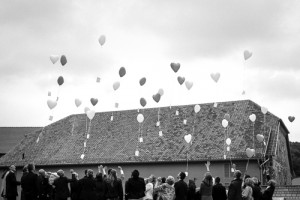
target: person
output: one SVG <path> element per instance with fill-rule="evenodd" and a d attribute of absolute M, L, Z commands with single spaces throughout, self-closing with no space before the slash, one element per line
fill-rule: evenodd
<path fill-rule="evenodd" d="M 245 182 L 244 187 L 245 187 L 243 191 L 242 190 L 242 194 L 243 200 L 253 200 L 253 189 L 252 191 L 253 183 L 252 178 L 246 178 L 244 184 Z"/>
<path fill-rule="evenodd" d="M 175 189 L 173 185 L 175 181 L 174 177 L 172 176 L 168 176 L 166 180 L 166 183 L 161 184 L 161 180 L 159 178 L 155 184 L 154 190 L 160 192 L 160 199 L 163 200 L 173 200 L 175 197 Z"/>
<path fill-rule="evenodd" d="M 35 166 L 32 164 L 28 164 L 28 172 L 26 175 L 22 176 L 21 180 L 21 184 L 22 190 L 24 194 L 25 200 L 29 200 L 27 199 L 33 200 L 37 199 L 38 193 L 38 175 L 34 172 L 35 170 Z"/>
<path fill-rule="evenodd" d="M 196 186 L 195 181 L 190 179 L 189 178 L 188 191 L 187 196 L 187 200 L 195 200 Z"/>
<path fill-rule="evenodd" d="M 77 173 L 72 170 L 71 169 L 72 177 L 72 182 L 70 183 L 71 195 L 71 200 L 79 200 L 80 191 L 79 186 L 79 180 L 78 182 L 79 178 L 78 173 Z"/>
<path fill-rule="evenodd" d="M 55 180 L 60 177 L 58 175 L 55 171 L 55 173 L 48 172 L 49 174 L 49 185 L 51 186 L 50 189 L 49 194 L 50 192 L 50 200 L 54 200 L 55 198 L 55 188 L 54 188 L 55 186 L 53 185 L 54 181 Z"/>
<path fill-rule="evenodd" d="M 123 198 L 123 190 L 122 181 L 119 179 L 117 177 L 116 172 L 117 174 L 116 170 L 112 169 L 111 169 L 108 175 L 109 176 L 105 179 L 104 186 L 104 195 L 106 199 L 113 200 L 122 200 Z"/>
<path fill-rule="evenodd" d="M 6 176 L 5 183 L 6 181 L 5 190 L 5 196 L 7 199 L 8 200 L 16 200 L 17 195 L 18 197 L 17 186 L 18 186 L 22 183 L 21 182 L 16 180 L 16 174 L 15 176 L 16 169 L 15 165 L 11 165 L 9 168 L 9 172 Z"/>
<path fill-rule="evenodd" d="M 70 197 L 70 193 L 68 185 L 69 182 L 72 182 L 72 180 L 65 177 L 64 173 L 65 172 L 61 169 L 57 171 L 58 178 L 54 179 L 53 185 L 55 188 L 55 200 L 67 200 L 68 197 Z"/>
<path fill-rule="evenodd" d="M 175 192 L 175 200 L 186 200 L 187 198 L 188 187 L 186 183 L 185 184 L 184 180 L 186 176 L 185 172 L 180 172 L 178 175 L 179 180 L 174 184 Z"/>
<path fill-rule="evenodd" d="M 200 186 L 200 188 L 196 198 L 199 199 L 199 196 L 201 200 L 212 200 L 212 188 L 213 184 L 212 177 L 210 173 L 211 172 L 206 172 L 204 176 L 204 178 Z"/>
<path fill-rule="evenodd" d="M 135 169 L 135 171 L 134 169 L 131 175 L 131 178 L 128 179 L 125 184 L 125 192 L 126 198 L 131 199 L 138 199 L 142 200 L 145 195 L 145 182 L 143 178 L 139 177 L 139 171 Z"/>
<path fill-rule="evenodd" d="M 99 171 L 96 175 L 96 199 L 99 200 L 105 200 L 104 191 L 104 184 L 103 177 L 102 173 L 99 173 Z"/>
<path fill-rule="evenodd" d="M 96 181 L 93 176 L 93 170 L 89 169 L 88 168 L 86 178 L 82 179 L 83 180 L 79 183 L 80 191 L 80 197 L 78 197 L 82 200 L 96 200 Z"/>
<path fill-rule="evenodd" d="M 153 200 L 153 193 L 154 189 L 153 180 L 156 178 L 152 175 L 150 176 L 145 181 L 146 186 L 145 193 L 145 197 L 142 198 L 145 200 Z"/>
<path fill-rule="evenodd" d="M 28 165 L 26 165 L 23 167 L 21 181 L 23 177 L 27 175 L 28 171 Z M 25 197 L 23 189 L 21 189 L 21 200 L 25 200 Z"/>
<path fill-rule="evenodd" d="M 228 200 L 242 200 L 242 182 L 243 182 L 241 178 L 241 172 L 240 170 L 236 170 L 233 175 L 234 177 L 234 178 L 231 182 L 229 186 L 228 193 Z"/>
<path fill-rule="evenodd" d="M 263 191 L 262 200 L 272 200 L 272 199 L 275 189 L 276 182 L 274 180 L 270 179 L 267 184 L 268 185 L 264 192 Z"/>
<path fill-rule="evenodd" d="M 262 197 L 261 188 L 260 188 L 258 179 L 255 177 L 252 178 L 253 182 L 253 188 L 252 186 L 253 192 L 253 199 L 256 200 L 261 200 Z"/>
<path fill-rule="evenodd" d="M 4 200 L 6 200 L 6 178 L 9 172 L 9 168 L 5 169 L 5 170 L 1 177 L 2 178 L 1 191 L 1 198 L 2 196 Z"/>
<path fill-rule="evenodd" d="M 226 189 L 220 182 L 220 177 L 216 177 L 215 180 L 215 184 L 212 189 L 212 194 L 213 200 L 226 200 L 227 198 Z"/>

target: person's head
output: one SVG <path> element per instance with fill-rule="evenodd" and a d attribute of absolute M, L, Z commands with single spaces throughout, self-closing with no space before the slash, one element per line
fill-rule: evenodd
<path fill-rule="evenodd" d="M 247 178 L 251 178 L 250 175 L 246 174 L 244 179 L 246 180 Z"/>
<path fill-rule="evenodd" d="M 218 184 L 220 183 L 220 177 L 216 177 L 215 179 L 215 183 Z"/>
<path fill-rule="evenodd" d="M 258 185 L 259 182 L 257 177 L 252 177 L 252 180 L 254 185 Z"/>
<path fill-rule="evenodd" d="M 178 175 L 179 179 L 184 180 L 186 176 L 185 172 L 180 172 Z"/>
<path fill-rule="evenodd" d="M 92 169 L 88 169 L 87 172 L 87 177 L 91 177 L 92 179 L 93 175 L 93 170 Z"/>
<path fill-rule="evenodd" d="M 96 179 L 98 182 L 102 182 L 103 180 L 102 174 L 98 172 L 96 175 Z"/>
<path fill-rule="evenodd" d="M 252 187 L 253 185 L 253 180 L 250 178 L 246 178 L 245 181 L 245 186 L 249 186 Z"/>
<path fill-rule="evenodd" d="M 206 172 L 204 176 L 204 178 L 203 183 L 204 181 L 207 185 L 211 186 L 213 183 L 212 179 L 212 175 L 208 172 Z"/>
<path fill-rule="evenodd" d="M 241 171 L 240 170 L 236 170 L 233 175 L 235 177 L 233 178 L 240 179 L 241 177 Z"/>
<path fill-rule="evenodd" d="M 271 179 L 270 179 L 267 184 L 268 186 L 276 188 L 275 187 L 276 183 L 275 180 Z"/>
<path fill-rule="evenodd" d="M 139 171 L 135 169 L 132 173 L 132 178 L 136 178 L 134 179 L 139 178 Z"/>
<path fill-rule="evenodd" d="M 16 169 L 15 165 L 12 165 L 8 168 L 12 171 L 15 172 L 16 170 Z"/>
<path fill-rule="evenodd" d="M 64 171 L 61 169 L 57 171 L 57 175 L 60 177 L 63 177 L 64 175 Z"/>
<path fill-rule="evenodd" d="M 29 165 L 28 163 L 28 171 L 31 172 L 35 170 L 35 168 L 34 164 L 30 163 Z"/>
<path fill-rule="evenodd" d="M 23 170 L 23 174 L 24 173 L 28 172 L 28 165 L 25 165 L 23 168 L 22 172 Z"/>
<path fill-rule="evenodd" d="M 173 185 L 175 181 L 174 177 L 172 176 L 168 176 L 166 180 L 166 183 L 170 185 Z"/>
<path fill-rule="evenodd" d="M 164 177 L 162 177 L 161 180 L 162 183 L 166 183 L 166 178 Z"/>
<path fill-rule="evenodd" d="M 190 188 L 196 189 L 194 188 L 196 188 L 195 181 L 191 179 L 189 179 L 188 186 Z"/>
<path fill-rule="evenodd" d="M 44 169 L 40 169 L 39 171 L 39 175 L 41 175 L 43 177 L 47 176 L 46 175 L 46 173 Z"/>

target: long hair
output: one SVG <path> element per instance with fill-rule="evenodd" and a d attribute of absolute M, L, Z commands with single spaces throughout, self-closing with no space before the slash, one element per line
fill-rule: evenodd
<path fill-rule="evenodd" d="M 208 172 L 206 173 L 205 174 L 203 182 L 207 184 L 208 186 L 212 186 L 213 184 L 213 180 L 211 174 Z"/>
<path fill-rule="evenodd" d="M 112 187 L 117 180 L 116 171 L 117 170 L 112 169 L 109 175 L 107 181 L 108 179 L 108 181 L 111 185 Z"/>

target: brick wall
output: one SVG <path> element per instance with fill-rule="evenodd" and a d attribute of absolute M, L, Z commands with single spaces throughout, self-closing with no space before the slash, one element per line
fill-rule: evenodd
<path fill-rule="evenodd" d="M 274 198 L 272 199 L 275 199 L 277 197 L 284 197 L 285 200 L 289 200 L 300 199 L 300 185 L 290 185 L 288 186 L 276 186 L 275 191 L 273 196 Z"/>

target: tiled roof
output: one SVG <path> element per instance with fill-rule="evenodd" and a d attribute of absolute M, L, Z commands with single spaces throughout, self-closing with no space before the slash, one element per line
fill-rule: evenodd
<path fill-rule="evenodd" d="M 194 105 L 178 106 L 144 109 L 139 111 L 144 114 L 145 120 L 140 126 L 137 120 L 138 111 L 134 110 L 120 111 L 114 112 L 114 120 L 110 121 L 112 112 L 107 112 L 97 113 L 91 122 L 90 131 L 90 137 L 87 141 L 85 152 L 85 157 L 82 161 L 79 156 L 83 153 L 83 146 L 86 136 L 86 128 L 89 122 L 85 114 L 72 115 L 45 127 L 37 144 L 36 141 L 41 132 L 41 130 L 26 135 L 25 139 L 17 146 L 2 158 L 0 158 L 0 166 L 12 164 L 23 165 L 29 162 L 33 162 L 37 165 L 48 165 L 112 163 L 156 162 L 185 161 L 188 153 L 189 157 L 189 161 L 209 160 L 221 160 L 226 150 L 225 143 L 225 130 L 222 126 L 222 121 L 226 113 L 230 114 L 230 120 L 227 129 L 227 133 L 232 142 L 230 149 L 230 156 L 227 151 L 227 159 L 246 159 L 245 148 L 253 148 L 253 142 L 255 140 L 256 156 L 261 157 L 264 150 L 264 145 L 258 142 L 256 138 L 253 141 L 253 129 L 255 137 L 257 133 L 264 134 L 267 140 L 268 138 L 266 129 L 276 130 L 279 118 L 269 112 L 264 116 L 259 105 L 249 100 L 222 102 L 215 108 L 212 103 L 204 104 L 200 104 L 201 108 L 200 112 L 196 114 L 194 111 Z M 190 145 L 185 142 L 184 136 L 190 133 L 194 136 Z M 256 116 L 255 126 L 248 118 L 253 112 Z M 138 139 L 139 134 L 142 134 L 143 142 L 139 144 Z M 140 156 L 136 157 L 135 153 L 135 149 L 139 149 Z M 158 115 L 160 119 L 160 128 L 155 125 L 158 120 Z M 163 136 L 159 137 L 159 130 L 163 130 Z M 187 124 L 182 123 L 184 119 L 187 119 Z M 174 114 L 177 109 L 179 111 L 179 115 Z"/>

